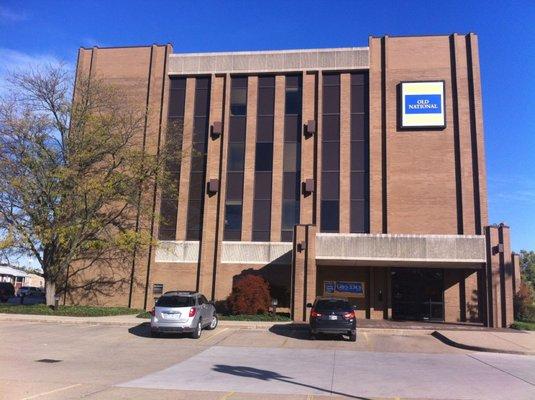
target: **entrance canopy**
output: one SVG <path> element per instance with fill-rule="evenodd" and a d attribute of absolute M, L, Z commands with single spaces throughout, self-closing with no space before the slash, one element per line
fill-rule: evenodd
<path fill-rule="evenodd" d="M 481 235 L 415 235 L 393 234 L 356 234 L 316 233 L 316 265 L 335 265 L 409 267 L 454 268 L 483 268 L 486 261 L 485 236 Z"/>

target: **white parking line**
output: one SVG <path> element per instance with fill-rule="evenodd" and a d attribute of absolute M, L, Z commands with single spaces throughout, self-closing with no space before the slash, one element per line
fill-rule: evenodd
<path fill-rule="evenodd" d="M 27 397 L 26 397 L 21 400 L 28 400 L 33 399 L 51 394 L 62 391 L 67 390 L 71 388 L 77 387 L 83 385 L 81 384 L 75 384 L 56 389 L 46 392 L 41 393 Z"/>

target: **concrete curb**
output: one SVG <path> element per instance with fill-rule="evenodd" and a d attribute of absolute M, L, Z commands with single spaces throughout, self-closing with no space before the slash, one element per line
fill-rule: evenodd
<path fill-rule="evenodd" d="M 535 352 L 525 351 L 509 350 L 492 348 L 488 347 L 469 345 L 458 342 L 453 340 L 449 338 L 443 334 L 437 331 L 432 331 L 431 335 L 445 344 L 454 347 L 465 350 L 479 352 L 500 353 L 504 354 L 525 355 L 535 355 Z"/>
<path fill-rule="evenodd" d="M 148 324 L 149 320 L 142 318 L 138 318 L 134 315 L 107 317 L 79 317 L 59 316 L 20 314 L 0 314 L 0 322 L 17 322 L 40 323 L 86 325 L 109 325 L 133 327 L 139 325 Z M 308 330 L 308 324 L 279 321 L 281 322 L 255 321 L 239 321 L 219 320 L 219 326 L 221 327 L 245 330 L 269 330 L 274 329 L 294 331 Z M 365 333 L 384 334 L 400 336 L 414 336 L 429 335 L 434 331 L 432 330 L 417 328 L 394 328 L 372 327 L 358 327 L 358 331 Z"/>

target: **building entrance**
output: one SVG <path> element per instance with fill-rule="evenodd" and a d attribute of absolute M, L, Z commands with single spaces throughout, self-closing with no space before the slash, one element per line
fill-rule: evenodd
<path fill-rule="evenodd" d="M 443 269 L 419 268 L 393 268 L 391 273 L 392 293 L 392 317 L 396 319 L 417 320 L 444 321 L 444 300 L 443 295 L 444 291 L 443 274 Z"/>

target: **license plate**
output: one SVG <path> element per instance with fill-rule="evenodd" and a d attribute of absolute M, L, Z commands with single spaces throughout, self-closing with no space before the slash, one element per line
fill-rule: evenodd
<path fill-rule="evenodd" d="M 336 320 L 339 318 L 335 315 L 329 315 L 329 320 Z"/>
<path fill-rule="evenodd" d="M 162 313 L 163 318 L 166 319 L 180 319 L 181 314 L 179 313 Z"/>

